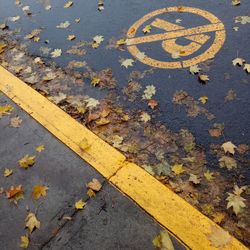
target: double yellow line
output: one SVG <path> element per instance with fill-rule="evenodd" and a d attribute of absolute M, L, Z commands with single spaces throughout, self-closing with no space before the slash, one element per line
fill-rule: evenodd
<path fill-rule="evenodd" d="M 138 166 L 127 161 L 125 156 L 98 137 L 85 127 L 72 118 L 62 110 L 48 100 L 2 67 L 0 67 L 0 90 L 11 99 L 50 132 L 60 140 L 105 177 L 108 181 L 133 200 L 158 222 L 172 233 L 184 243 L 187 247 L 198 250 L 209 249 L 219 249 L 212 246 L 207 236 L 210 234 L 213 228 L 222 229 L 212 221 L 197 210 Z M 232 236 L 229 243 L 220 249 L 241 250 L 246 250 L 246 247 Z M 83 151 L 78 146 L 83 139 L 87 139 L 91 146 L 87 150 Z"/>

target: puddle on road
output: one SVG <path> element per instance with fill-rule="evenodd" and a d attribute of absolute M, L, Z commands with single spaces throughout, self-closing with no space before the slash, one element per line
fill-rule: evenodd
<path fill-rule="evenodd" d="M 198 80 L 198 76 L 190 74 L 189 70 L 161 70 L 143 65 L 138 61 L 128 61 L 133 58 L 128 52 L 124 41 L 127 28 L 132 24 L 132 20 L 120 21 L 114 23 L 118 14 L 112 15 L 113 8 L 117 8 L 117 4 L 108 4 L 102 12 L 98 12 L 97 0 L 85 5 L 76 1 L 68 8 L 64 8 L 60 1 L 43 6 L 40 2 L 30 1 L 17 1 L 17 5 L 0 0 L 0 7 L 6 9 L 6 13 L 0 12 L 1 34 L 0 54 L 1 64 L 6 68 L 56 104 L 107 142 L 125 154 L 128 159 L 138 164 L 160 181 L 246 244 L 250 246 L 250 212 L 249 166 L 250 160 L 248 117 L 249 103 L 247 91 L 249 90 L 249 76 L 240 68 L 235 68 L 230 60 L 217 61 L 212 59 L 199 64 L 202 74 L 211 76 L 211 83 L 201 84 Z M 144 14 L 136 13 L 140 1 L 136 1 L 134 8 L 122 3 L 123 10 L 119 9 L 119 14 L 131 11 L 131 18 L 135 21 Z M 231 3 L 225 2 L 225 7 L 218 3 L 218 7 L 232 9 Z M 223 54 L 236 44 L 227 43 Z M 245 33 L 245 26 L 240 25 L 239 32 Z M 107 21 L 103 20 L 103 14 Z"/>

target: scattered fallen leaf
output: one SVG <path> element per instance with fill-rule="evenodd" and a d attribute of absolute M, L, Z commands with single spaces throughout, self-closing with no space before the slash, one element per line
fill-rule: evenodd
<path fill-rule="evenodd" d="M 94 108 L 101 103 L 97 100 L 93 98 L 88 98 L 86 99 L 85 100 L 86 104 L 87 103 L 86 107 L 89 108 Z"/>
<path fill-rule="evenodd" d="M 14 199 L 18 200 L 18 199 L 22 198 L 24 192 L 22 188 L 22 185 L 18 185 L 20 186 L 11 186 L 10 189 L 5 191 L 6 193 L 6 197 L 9 199 Z"/>
<path fill-rule="evenodd" d="M 68 1 L 64 6 L 64 8 L 69 8 L 73 5 L 73 1 Z"/>
<path fill-rule="evenodd" d="M 226 156 L 222 156 L 219 160 L 219 163 L 220 167 L 224 168 L 225 167 L 229 170 L 234 169 L 232 168 L 237 168 L 237 163 L 235 159 L 231 157 Z"/>
<path fill-rule="evenodd" d="M 228 91 L 226 96 L 224 100 L 226 101 L 224 102 L 227 102 L 232 101 L 236 99 L 237 95 L 235 91 L 231 89 L 231 90 Z"/>
<path fill-rule="evenodd" d="M 45 146 L 43 145 L 39 145 L 36 149 L 36 151 L 40 153 L 41 152 L 45 150 Z"/>
<path fill-rule="evenodd" d="M 13 170 L 11 169 L 5 168 L 4 173 L 4 177 L 8 177 L 13 174 Z"/>
<path fill-rule="evenodd" d="M 140 116 L 140 121 L 141 121 L 145 123 L 151 120 L 151 116 L 147 113 L 146 112 L 142 112 Z"/>
<path fill-rule="evenodd" d="M 148 106 L 152 109 L 153 109 L 158 106 L 158 102 L 155 100 L 151 99 L 150 101 L 149 99 Z"/>
<path fill-rule="evenodd" d="M 245 64 L 244 66 L 244 70 L 248 73 L 250 73 L 250 64 Z"/>
<path fill-rule="evenodd" d="M 239 0 L 232 0 L 232 5 L 233 5 L 235 6 L 240 5 L 241 1 Z"/>
<path fill-rule="evenodd" d="M 238 66 L 236 65 L 241 66 L 245 63 L 245 60 L 242 58 L 235 58 L 232 62 L 234 66 Z"/>
<path fill-rule="evenodd" d="M 179 175 L 183 173 L 184 172 L 186 171 L 183 169 L 183 164 L 176 164 L 172 166 L 171 170 L 177 175 Z"/>
<path fill-rule="evenodd" d="M 221 228 L 217 227 L 219 226 L 211 226 L 211 232 L 207 237 L 213 247 L 217 247 L 218 248 L 226 246 L 231 240 L 231 237 L 228 232 L 227 232 Z"/>
<path fill-rule="evenodd" d="M 62 53 L 62 50 L 60 49 L 56 49 L 51 52 L 51 57 L 54 58 L 60 57 Z"/>
<path fill-rule="evenodd" d="M 214 173 L 209 171 L 208 169 L 204 174 L 204 178 L 205 177 L 207 181 L 212 181 L 215 177 L 214 178 Z"/>
<path fill-rule="evenodd" d="M 46 186 L 37 185 L 33 187 L 33 191 L 32 194 L 33 198 L 37 200 L 42 196 L 46 196 L 47 192 L 48 189 L 50 189 Z"/>
<path fill-rule="evenodd" d="M 204 83 L 205 83 L 210 80 L 208 75 L 207 75 L 201 74 L 203 75 L 199 75 L 199 80 Z"/>
<path fill-rule="evenodd" d="M 94 77 L 91 79 L 91 84 L 94 86 L 100 85 L 99 84 L 101 80 L 100 78 Z"/>
<path fill-rule="evenodd" d="M 190 173 L 189 181 L 195 184 L 199 184 L 200 182 L 200 180 L 197 175 L 191 174 Z"/>
<path fill-rule="evenodd" d="M 150 32 L 152 28 L 152 26 L 150 25 L 148 25 L 144 27 L 143 30 L 144 35 L 145 34 L 150 33 Z"/>
<path fill-rule="evenodd" d="M 201 96 L 198 100 L 203 104 L 204 104 L 208 101 L 208 97 L 206 96 Z"/>
<path fill-rule="evenodd" d="M 18 21 L 20 18 L 20 16 L 15 16 L 7 18 L 10 20 L 8 21 L 14 22 Z"/>
<path fill-rule="evenodd" d="M 14 108 L 10 105 L 6 105 L 4 106 L 0 106 L 0 118 L 5 115 L 9 115 L 10 113 Z"/>
<path fill-rule="evenodd" d="M 193 74 L 194 75 L 199 73 L 201 69 L 200 69 L 198 65 L 195 65 L 191 66 L 189 70 L 191 74 Z"/>
<path fill-rule="evenodd" d="M 223 148 L 225 153 L 229 152 L 230 153 L 234 155 L 235 153 L 235 149 L 238 147 L 236 146 L 230 141 L 223 143 L 221 147 Z"/>
<path fill-rule="evenodd" d="M 91 182 L 89 182 L 86 186 L 94 191 L 98 191 L 96 192 L 100 191 L 101 187 L 102 189 L 102 184 L 95 178 L 93 178 Z"/>
<path fill-rule="evenodd" d="M 39 229 L 40 227 L 40 223 L 41 225 L 40 221 L 38 221 L 35 214 L 33 213 L 29 213 L 26 218 L 25 221 L 25 228 L 26 226 L 29 230 L 31 234 L 36 228 Z"/>
<path fill-rule="evenodd" d="M 155 247 L 156 247 L 162 250 L 173 250 L 175 249 L 172 242 L 168 232 L 165 230 L 163 231 L 161 231 L 159 235 L 155 237 L 153 241 L 152 242 L 154 246 Z"/>
<path fill-rule="evenodd" d="M 129 66 L 132 67 L 134 62 L 134 60 L 132 59 L 121 59 L 120 62 L 121 62 L 121 66 L 125 66 L 123 67 L 128 68 Z"/>
<path fill-rule="evenodd" d="M 29 156 L 28 154 L 23 157 L 23 158 L 18 161 L 20 167 L 25 168 L 23 169 L 28 169 L 30 167 L 34 165 L 35 161 L 35 156 Z"/>
<path fill-rule="evenodd" d="M 81 198 L 80 200 L 75 203 L 75 208 L 79 210 L 82 210 L 86 204 Z"/>
<path fill-rule="evenodd" d="M 20 127 L 21 122 L 22 124 L 22 119 L 21 118 L 17 116 L 18 117 L 11 118 L 10 122 L 10 126 L 16 128 Z"/>
<path fill-rule="evenodd" d="M 76 39 L 76 36 L 74 35 L 68 35 L 67 40 L 71 41 Z"/>
<path fill-rule="evenodd" d="M 100 35 L 97 35 L 93 37 L 93 41 L 92 46 L 94 48 L 98 48 L 103 41 L 104 41 L 104 37 Z"/>
<path fill-rule="evenodd" d="M 95 192 L 91 189 L 88 189 L 87 194 L 90 198 L 95 196 Z"/>
<path fill-rule="evenodd" d="M 208 130 L 210 135 L 213 137 L 217 137 L 221 136 L 224 129 L 224 126 L 225 125 L 216 123 L 212 125 L 214 126 Z"/>
<path fill-rule="evenodd" d="M 23 248 L 28 248 L 29 244 L 29 238 L 26 236 L 21 236 L 20 241 L 20 247 Z"/>
<path fill-rule="evenodd" d="M 91 145 L 85 137 L 84 140 L 83 138 L 79 144 L 78 144 L 81 150 L 83 150 L 83 151 L 91 147 Z"/>
<path fill-rule="evenodd" d="M 148 100 L 152 99 L 152 98 L 156 93 L 156 89 L 154 85 L 147 85 L 144 91 L 144 93 L 142 97 L 142 99 Z"/>
<path fill-rule="evenodd" d="M 70 22 L 68 21 L 64 21 L 66 22 L 63 22 L 56 26 L 56 28 L 65 29 L 69 27 L 70 26 Z"/>
<path fill-rule="evenodd" d="M 250 16 L 237 16 L 235 19 L 235 23 L 239 23 L 244 24 L 250 23 Z"/>
<path fill-rule="evenodd" d="M 219 224 L 224 220 L 225 216 L 225 214 L 220 212 L 217 212 L 213 214 L 213 220 L 214 222 Z"/>

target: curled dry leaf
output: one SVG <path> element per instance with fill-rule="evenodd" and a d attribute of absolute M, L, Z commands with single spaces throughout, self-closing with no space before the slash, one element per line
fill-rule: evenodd
<path fill-rule="evenodd" d="M 39 229 L 41 224 L 39 220 L 37 219 L 35 214 L 33 213 L 29 213 L 26 218 L 25 221 L 25 228 L 26 226 L 29 230 L 31 234 L 36 228 Z"/>
<path fill-rule="evenodd" d="M 100 191 L 101 187 L 102 189 L 102 184 L 95 178 L 93 178 L 91 182 L 89 182 L 86 186 L 94 191 L 98 191 L 96 192 Z"/>
<path fill-rule="evenodd" d="M 86 204 L 81 198 L 80 200 L 75 203 L 75 208 L 78 210 L 82 210 Z"/>

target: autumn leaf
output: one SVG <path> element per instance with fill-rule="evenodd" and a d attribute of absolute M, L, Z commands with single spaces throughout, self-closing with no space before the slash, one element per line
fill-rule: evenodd
<path fill-rule="evenodd" d="M 241 1 L 239 0 L 232 0 L 232 5 L 236 6 L 240 5 Z"/>
<path fill-rule="evenodd" d="M 163 231 L 161 231 L 159 235 L 155 237 L 153 241 L 152 242 L 154 246 L 155 247 L 156 247 L 163 250 L 172 250 L 176 249 L 174 247 L 171 239 L 168 232 L 165 230 Z"/>
<path fill-rule="evenodd" d="M 243 69 L 248 73 L 250 73 L 250 64 L 245 64 Z"/>
<path fill-rule="evenodd" d="M 216 123 L 212 125 L 214 126 L 208 130 L 210 135 L 213 137 L 217 137 L 221 136 L 224 129 L 224 126 L 225 125 Z"/>
<path fill-rule="evenodd" d="M 22 124 L 22 119 L 19 117 L 13 117 L 15 118 L 11 118 L 10 122 L 10 126 L 16 128 L 20 127 L 21 122 Z"/>
<path fill-rule="evenodd" d="M 91 147 L 91 143 L 90 145 L 88 141 L 85 137 L 84 139 L 82 139 L 78 145 L 79 145 L 80 149 L 84 151 L 85 150 Z"/>
<path fill-rule="evenodd" d="M 62 53 L 62 50 L 60 49 L 56 49 L 51 52 L 51 57 L 54 58 L 60 57 Z"/>
<path fill-rule="evenodd" d="M 221 147 L 223 148 L 225 153 L 229 152 L 230 153 L 234 155 L 235 153 L 235 149 L 238 147 L 236 146 L 230 141 L 223 143 Z"/>
<path fill-rule="evenodd" d="M 22 185 L 18 185 L 20 186 L 11 186 L 10 189 L 5 191 L 6 192 L 6 196 L 8 199 L 12 199 L 16 200 L 14 199 L 18 200 L 22 198 L 23 196 L 24 190 L 23 192 Z"/>
<path fill-rule="evenodd" d="M 146 112 L 142 112 L 140 116 L 140 121 L 141 121 L 145 123 L 146 123 L 151 120 L 151 116 Z"/>
<path fill-rule="evenodd" d="M 5 115 L 9 115 L 10 113 L 14 108 L 10 105 L 5 105 L 7 106 L 0 106 L 0 118 Z"/>
<path fill-rule="evenodd" d="M 158 106 L 158 102 L 155 100 L 151 99 L 150 101 L 149 99 L 148 106 L 152 109 L 153 109 Z"/>
<path fill-rule="evenodd" d="M 32 195 L 34 199 L 38 200 L 41 196 L 46 196 L 47 194 L 47 190 L 50 189 L 46 186 L 37 185 L 33 187 L 33 190 Z"/>
<path fill-rule="evenodd" d="M 29 238 L 26 236 L 21 236 L 20 241 L 20 247 L 22 248 L 26 248 L 24 249 L 28 248 L 29 244 Z"/>
<path fill-rule="evenodd" d="M 90 198 L 95 196 L 95 192 L 91 189 L 88 189 L 87 194 Z"/>
<path fill-rule="evenodd" d="M 86 100 L 85 98 L 86 105 L 87 103 L 86 107 L 89 108 L 93 108 L 97 107 L 98 104 L 99 106 L 100 102 L 99 101 L 93 98 L 87 98 Z"/>
<path fill-rule="evenodd" d="M 195 184 L 199 184 L 200 182 L 200 180 L 197 175 L 191 174 L 190 173 L 189 181 Z"/>
<path fill-rule="evenodd" d="M 120 60 L 121 64 L 121 66 L 125 67 L 127 70 L 128 67 L 132 67 L 134 62 L 136 62 L 132 59 L 126 58 L 128 59 L 122 59 Z"/>
<path fill-rule="evenodd" d="M 237 16 L 235 19 L 235 23 L 239 23 L 244 24 L 250 23 L 250 16 Z"/>
<path fill-rule="evenodd" d="M 4 177 L 8 177 L 13 174 L 13 170 L 11 169 L 5 168 L 4 173 Z"/>
<path fill-rule="evenodd" d="M 189 70 L 191 74 L 193 74 L 194 75 L 199 73 L 201 69 L 200 69 L 198 65 L 195 65 L 191 66 Z"/>
<path fill-rule="evenodd" d="M 81 199 L 75 203 L 75 208 L 79 210 L 83 209 L 86 204 L 86 203 L 81 200 L 83 199 Z"/>
<path fill-rule="evenodd" d="M 71 41 L 76 39 L 76 36 L 74 35 L 68 35 L 67 40 Z"/>
<path fill-rule="evenodd" d="M 183 164 L 176 164 L 172 166 L 171 170 L 177 175 L 181 174 L 186 171 L 183 169 Z"/>
<path fill-rule="evenodd" d="M 206 96 L 201 96 L 198 100 L 203 104 L 204 104 L 208 101 L 208 97 Z"/>
<path fill-rule="evenodd" d="M 64 6 L 64 8 L 69 8 L 73 5 L 73 1 L 68 1 Z"/>
<path fill-rule="evenodd" d="M 207 181 L 212 181 L 215 177 L 214 178 L 214 173 L 209 171 L 208 169 L 204 174 L 204 178 L 205 177 Z"/>
<path fill-rule="evenodd" d="M 70 22 L 68 21 L 64 21 L 66 22 L 63 22 L 56 26 L 56 28 L 65 29 L 69 27 L 70 26 Z"/>
<path fill-rule="evenodd" d="M 225 156 L 224 156 L 219 159 L 219 163 L 220 167 L 224 168 L 225 167 L 229 170 L 231 170 L 233 168 L 237 168 L 237 163 L 235 159 L 231 157 Z"/>
<path fill-rule="evenodd" d="M 102 184 L 95 178 L 93 178 L 91 182 L 89 182 L 86 186 L 94 191 L 98 191 L 96 192 L 100 191 L 101 187 L 102 189 Z"/>
<path fill-rule="evenodd" d="M 98 85 L 99 85 L 99 84 L 101 80 L 100 78 L 94 77 L 91 79 L 91 83 L 94 87 Z"/>
<path fill-rule="evenodd" d="M 98 48 L 103 41 L 104 41 L 104 37 L 100 35 L 97 35 L 93 37 L 93 41 L 92 46 L 94 48 Z"/>
<path fill-rule="evenodd" d="M 246 188 L 246 186 L 244 186 L 240 188 L 236 185 L 234 187 L 233 193 L 228 193 L 228 197 L 225 199 L 228 201 L 227 208 L 228 210 L 231 206 L 232 207 L 235 214 L 238 215 L 238 214 L 242 209 L 243 208 L 247 207 L 246 206 L 244 202 L 245 200 L 247 200 L 240 196 L 244 191 Z"/>
<path fill-rule="evenodd" d="M 36 147 L 36 151 L 40 153 L 45 150 L 45 146 L 43 145 L 38 145 L 40 146 Z"/>
<path fill-rule="evenodd" d="M 25 221 L 25 228 L 26 226 L 29 230 L 31 234 L 36 228 L 39 229 L 41 224 L 39 220 L 37 219 L 35 214 L 33 213 L 29 213 L 26 218 Z"/>
<path fill-rule="evenodd" d="M 207 237 L 213 247 L 217 247 L 218 248 L 226 246 L 231 240 L 231 235 L 230 237 L 229 233 L 222 229 L 217 226 L 213 226 L 215 225 L 211 226 L 211 231 L 209 235 Z"/>
<path fill-rule="evenodd" d="M 154 85 L 147 85 L 144 91 L 144 93 L 142 97 L 142 99 L 147 100 L 153 99 L 152 98 L 156 93 L 156 89 Z"/>
<path fill-rule="evenodd" d="M 119 46 L 121 46 L 126 44 L 126 39 L 122 38 L 120 39 L 115 43 Z"/>
<path fill-rule="evenodd" d="M 236 65 L 241 66 L 245 63 L 245 59 L 241 58 L 235 58 L 232 62 L 234 66 L 238 66 Z"/>
<path fill-rule="evenodd" d="M 23 157 L 23 158 L 18 161 L 20 167 L 25 168 L 23 169 L 28 169 L 30 167 L 34 165 L 35 161 L 35 156 L 29 156 L 28 154 Z"/>
<path fill-rule="evenodd" d="M 150 33 L 150 32 L 152 28 L 152 26 L 150 25 L 148 25 L 144 27 L 143 30 L 144 35 L 145 34 Z"/>
<path fill-rule="evenodd" d="M 202 75 L 204 74 L 200 75 L 199 76 L 199 80 L 203 83 L 205 83 L 210 80 L 208 75 Z"/>

